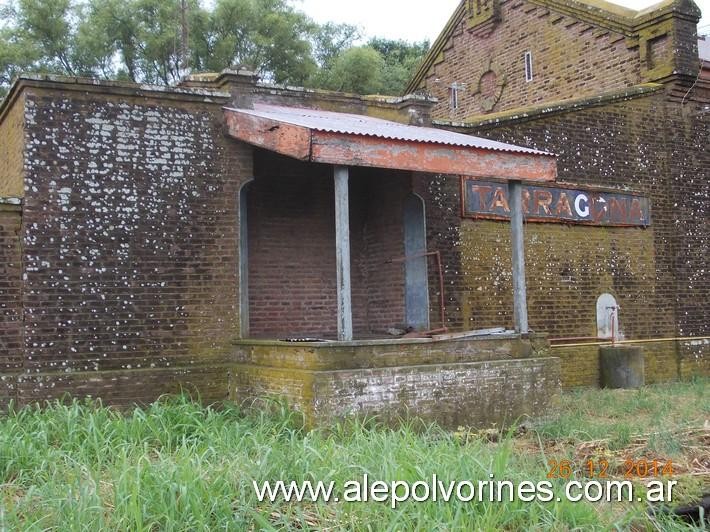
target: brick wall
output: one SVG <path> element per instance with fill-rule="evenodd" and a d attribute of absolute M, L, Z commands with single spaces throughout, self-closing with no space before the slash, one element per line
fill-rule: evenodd
<path fill-rule="evenodd" d="M 706 148 L 710 127 L 699 102 L 669 102 L 661 92 L 652 95 L 551 116 L 539 115 L 523 120 L 503 122 L 496 127 L 484 126 L 469 132 L 490 138 L 548 150 L 558 154 L 558 181 L 632 189 L 650 197 L 652 209 L 652 227 L 646 238 L 653 238 L 653 250 L 649 249 L 648 239 L 643 252 L 655 253 L 655 271 L 647 271 L 640 276 L 629 276 L 618 257 L 627 256 L 641 244 L 636 235 L 645 233 L 628 231 L 629 239 L 618 240 L 615 248 L 607 247 L 607 259 L 616 271 L 611 270 L 614 290 L 627 292 L 630 298 L 644 303 L 638 321 L 648 320 L 648 326 L 641 327 L 637 332 L 657 336 L 707 336 L 710 332 L 710 309 L 707 304 L 710 288 L 707 272 L 707 258 L 710 254 L 710 233 L 708 229 L 708 210 L 710 157 Z M 640 265 L 628 264 L 634 270 Z M 592 235 L 596 229 L 584 233 Z"/>
<path fill-rule="evenodd" d="M 460 251 L 460 227 L 461 223 L 460 208 L 460 185 L 457 177 L 435 176 L 428 174 L 417 173 L 414 177 L 413 190 L 423 199 L 425 206 L 427 241 L 427 251 L 432 252 L 438 251 L 441 255 L 442 271 L 444 279 L 444 304 L 446 312 L 446 326 L 454 330 L 461 330 L 469 325 L 464 323 L 461 311 L 460 289 L 463 285 L 462 255 Z M 433 328 L 441 327 L 440 288 L 439 273 L 436 263 L 430 259 L 428 264 L 430 312 L 430 323 Z"/>
<path fill-rule="evenodd" d="M 311 336 L 331 338 L 337 336 L 337 320 L 333 172 L 331 166 L 303 163 L 260 150 L 255 155 L 255 181 L 250 184 L 248 193 L 250 337 L 279 338 L 286 336 Z M 352 169 L 350 178 L 351 258 L 351 275 L 353 306 L 353 325 L 355 334 L 364 335 L 401 325 L 404 320 L 404 290 L 403 267 L 401 263 L 388 264 L 386 260 L 403 255 L 402 201 L 410 186 L 408 175 L 380 170 Z"/>
<path fill-rule="evenodd" d="M 3 203 L 0 198 L 0 408 L 4 407 L 10 399 L 16 399 L 15 388 L 15 375 L 22 369 L 23 337 L 22 322 L 23 318 L 21 301 L 22 297 L 22 268 L 20 235 L 21 225 L 21 210 L 19 206 L 11 206 Z"/>
<path fill-rule="evenodd" d="M 404 263 L 391 260 L 404 256 L 404 230 L 403 226 L 404 208 L 404 199 L 411 189 L 411 179 L 409 173 L 383 170 L 357 169 L 353 174 L 352 185 L 359 190 L 359 201 L 352 203 L 353 212 L 360 211 L 362 218 L 362 227 L 354 233 L 354 240 L 362 240 L 363 253 L 358 257 L 354 255 L 353 270 L 358 269 L 364 273 L 364 282 L 367 295 L 367 329 L 365 333 L 381 333 L 390 327 L 403 327 L 405 320 L 405 300 Z"/>
<path fill-rule="evenodd" d="M 623 345 L 635 345 L 641 348 L 644 354 L 644 375 L 646 384 L 662 383 L 682 379 L 687 380 L 695 377 L 710 375 L 710 340 L 667 340 L 656 342 L 650 342 L 635 344 L 631 343 Z M 598 345 L 577 345 L 573 346 L 552 346 L 551 355 L 560 358 L 561 366 L 562 384 L 564 388 L 585 387 L 598 387 L 600 383 L 600 358 Z"/>
<path fill-rule="evenodd" d="M 621 306 L 620 325 L 623 333 L 631 338 L 674 334 L 674 315 L 660 308 L 656 292 L 656 261 L 653 229 L 595 227 L 548 223 L 528 223 L 525 227 L 525 242 L 529 321 L 533 330 L 556 336 L 596 336 L 596 300 L 603 293 L 612 293 Z M 427 183 L 423 175 L 418 184 L 427 203 L 429 249 L 442 251 L 447 319 L 450 328 L 467 330 L 494 327 L 513 328 L 513 317 L 510 227 L 509 222 L 461 219 L 457 203 L 460 199 L 459 177 L 432 176 Z M 438 318 L 437 299 L 432 297 L 431 319 L 434 324 Z M 431 267 L 430 291 L 436 295 L 438 284 Z M 673 305 L 666 301 L 666 309 Z"/>
<path fill-rule="evenodd" d="M 24 159 L 23 155 L 24 139 L 24 96 L 20 95 L 14 103 L 1 118 L 0 125 L 0 162 L 0 197 L 24 197 L 23 170 Z"/>
<path fill-rule="evenodd" d="M 335 336 L 337 332 L 337 321 L 333 178 L 332 169 L 326 166 L 307 164 L 259 150 L 255 155 L 255 180 L 249 185 L 248 196 L 250 336 L 280 338 L 284 336 Z"/>
<path fill-rule="evenodd" d="M 596 300 L 602 293 L 612 293 L 620 306 L 619 325 L 622 335 L 645 338 L 673 332 L 673 317 L 654 310 L 655 270 L 653 231 L 632 228 L 605 228 L 532 223 L 525 226 L 525 241 L 529 323 L 533 330 L 548 333 L 551 337 L 596 336 Z M 512 326 L 512 292 L 510 228 L 506 222 L 464 220 L 461 229 L 461 245 L 464 291 L 460 296 L 464 323 L 473 329 L 497 326 Z"/>
<path fill-rule="evenodd" d="M 710 276 L 708 272 L 708 259 L 710 255 L 710 150 L 707 143 L 710 138 L 710 91 L 706 91 L 704 103 L 692 102 L 678 103 L 669 101 L 664 107 L 664 124 L 663 131 L 666 142 L 665 160 L 667 165 L 670 199 L 666 216 L 671 235 L 663 248 L 664 258 L 670 261 L 673 273 L 678 336 L 710 336 Z"/>
<path fill-rule="evenodd" d="M 222 362 L 230 339 L 239 335 L 237 267 L 238 261 L 238 228 L 237 191 L 242 181 L 251 175 L 251 149 L 221 134 L 221 102 L 195 96 L 136 94 L 139 89 L 96 92 L 32 88 L 27 94 L 25 116 L 27 132 L 23 249 L 25 265 L 25 369 L 39 378 L 39 385 L 28 378 L 22 388 L 23 400 L 47 397 L 49 389 L 112 396 L 126 394 L 121 400 L 149 399 L 163 390 L 151 384 L 157 379 L 179 384 L 180 379 L 204 386 L 205 398 L 215 397 L 214 372 L 205 372 L 204 367 Z M 135 379 L 135 387 L 119 387 L 95 373 L 109 371 L 120 381 Z M 224 386 L 227 372 L 218 372 Z M 80 379 L 94 384 L 76 386 Z M 71 387 L 61 384 L 73 379 Z"/>
<path fill-rule="evenodd" d="M 624 35 L 582 22 L 531 2 L 516 0 L 502 0 L 500 4 L 501 21 L 491 32 L 467 30 L 467 17 L 460 21 L 435 64 L 426 74 L 421 86 L 438 98 L 439 102 L 432 114 L 435 119 L 460 121 L 472 116 L 550 101 L 579 97 L 636 84 L 641 81 L 641 67 L 638 47 L 629 49 Z M 455 82 L 466 85 L 459 93 L 459 108 L 451 109 L 449 101 L 449 87 Z M 527 50 L 532 52 L 533 80 L 528 82 L 525 77 L 524 55 Z M 486 108 L 483 101 L 492 98 L 497 101 L 492 109 Z M 496 76 L 483 75 L 492 70 Z"/>
<path fill-rule="evenodd" d="M 453 429 L 462 426 L 506 426 L 527 415 L 542 415 L 553 402 L 560 385 L 560 363 L 543 350 L 539 351 L 529 341 L 514 337 L 442 341 L 414 340 L 379 345 L 375 342 L 357 345 L 305 344 L 285 346 L 267 342 L 255 343 L 246 342 L 236 347 L 237 360 L 231 375 L 230 390 L 234 401 L 251 405 L 265 397 L 280 396 L 305 414 L 308 424 L 329 423 L 348 415 L 379 416 L 380 420 L 396 423 L 411 414 Z"/>

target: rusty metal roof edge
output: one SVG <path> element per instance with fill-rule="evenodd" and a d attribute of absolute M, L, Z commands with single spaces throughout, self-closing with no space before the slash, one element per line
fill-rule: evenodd
<path fill-rule="evenodd" d="M 557 157 L 557 154 L 535 149 L 518 146 L 471 135 L 452 132 L 446 129 L 403 124 L 365 115 L 354 114 L 295 107 L 288 107 L 269 105 L 262 105 L 275 110 L 299 110 L 355 117 L 372 122 L 380 122 L 400 128 L 413 128 L 419 131 L 426 130 L 434 131 L 438 134 L 459 135 L 466 137 L 467 142 L 457 142 L 453 140 L 419 139 L 405 138 L 401 136 L 372 132 L 365 133 L 352 130 L 327 127 L 297 121 L 285 116 L 278 117 L 270 116 L 268 111 L 260 111 L 256 109 L 243 109 L 226 106 L 222 109 L 280 121 L 294 125 L 308 128 L 319 132 L 378 138 L 389 140 L 458 147 L 512 153 L 552 157 Z M 475 145 L 475 140 L 481 140 L 481 145 Z"/>

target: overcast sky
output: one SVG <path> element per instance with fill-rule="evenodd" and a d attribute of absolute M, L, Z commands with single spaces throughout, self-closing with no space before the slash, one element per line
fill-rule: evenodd
<path fill-rule="evenodd" d="M 458 4 L 460 0 L 305 0 L 291 0 L 294 5 L 318 22 L 334 21 L 345 22 L 359 26 L 367 37 L 376 36 L 413 41 L 425 39 L 433 42 Z M 703 18 L 699 24 L 699 34 L 710 34 L 710 0 L 695 0 L 703 13 Z M 615 3 L 634 9 L 643 9 L 658 2 L 653 0 L 617 0 Z"/>

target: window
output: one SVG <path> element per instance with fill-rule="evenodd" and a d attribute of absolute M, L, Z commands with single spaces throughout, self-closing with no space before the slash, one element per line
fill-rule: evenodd
<path fill-rule="evenodd" d="M 532 54 L 530 51 L 526 51 L 524 55 L 525 73 L 525 79 L 527 83 L 533 80 Z"/>
<path fill-rule="evenodd" d="M 450 94 L 450 105 L 451 109 L 457 109 L 458 107 L 458 93 L 459 87 L 457 83 L 455 83 L 450 86 L 449 92 Z"/>

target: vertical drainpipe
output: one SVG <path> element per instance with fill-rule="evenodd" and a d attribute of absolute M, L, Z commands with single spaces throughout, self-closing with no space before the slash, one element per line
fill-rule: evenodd
<path fill-rule="evenodd" d="M 337 284 L 337 328 L 339 341 L 353 341 L 352 317 L 351 282 L 350 261 L 349 206 L 349 168 L 341 166 L 334 166 L 335 223 Z"/>
<path fill-rule="evenodd" d="M 508 185 L 510 198 L 511 222 L 512 263 L 513 285 L 514 313 L 515 331 L 526 335 L 529 331 L 528 323 L 525 268 L 523 215 L 522 204 L 522 185 L 520 181 L 509 181 Z"/>

